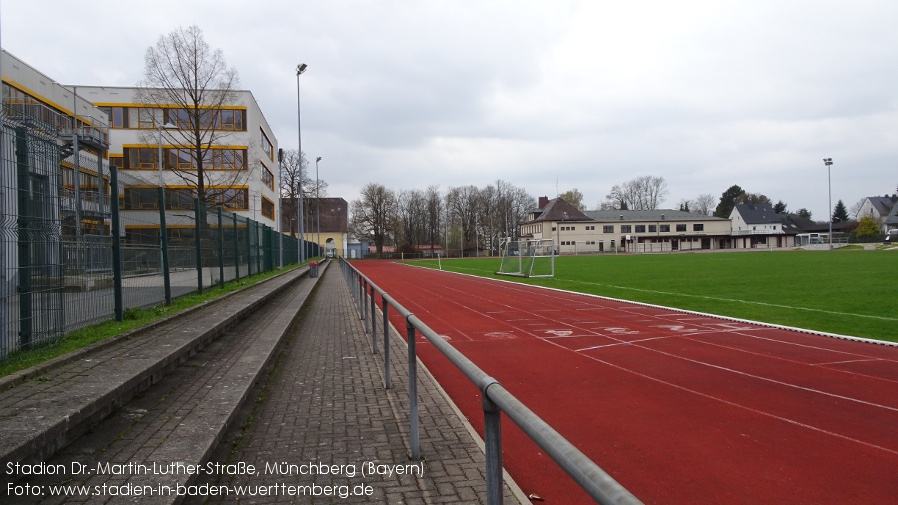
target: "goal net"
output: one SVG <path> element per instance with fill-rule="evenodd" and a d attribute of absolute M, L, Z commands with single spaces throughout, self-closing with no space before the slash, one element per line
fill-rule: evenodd
<path fill-rule="evenodd" d="M 501 260 L 500 267 L 496 274 L 501 275 L 528 277 L 554 277 L 554 242 L 550 239 L 540 239 L 538 240 L 525 240 L 509 241 L 503 244 L 501 250 Z"/>

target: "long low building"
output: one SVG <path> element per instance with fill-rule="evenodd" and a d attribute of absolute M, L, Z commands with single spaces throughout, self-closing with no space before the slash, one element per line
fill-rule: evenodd
<path fill-rule="evenodd" d="M 539 208 L 532 211 L 528 219 L 520 228 L 521 238 L 552 239 L 559 254 L 572 254 L 606 252 L 663 252 L 692 250 L 725 249 L 732 248 L 732 227 L 729 219 L 675 210 L 604 210 L 583 212 L 561 198 L 549 199 L 543 196 L 539 200 Z"/>

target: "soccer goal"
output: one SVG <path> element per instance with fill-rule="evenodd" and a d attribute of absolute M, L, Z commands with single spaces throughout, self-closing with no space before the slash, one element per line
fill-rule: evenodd
<path fill-rule="evenodd" d="M 554 244 L 552 239 L 545 239 L 533 240 L 526 240 L 508 241 L 502 245 L 500 269 L 495 274 L 502 275 L 529 277 L 554 277 Z"/>

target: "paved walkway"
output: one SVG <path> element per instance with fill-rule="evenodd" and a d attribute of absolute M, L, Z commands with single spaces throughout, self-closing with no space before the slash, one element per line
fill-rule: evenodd
<path fill-rule="evenodd" d="M 461 417 L 428 374 L 420 374 L 418 385 L 421 453 L 424 461 L 410 461 L 408 441 L 408 383 L 407 350 L 401 338 L 392 338 L 393 390 L 384 389 L 383 354 L 374 355 L 364 328 L 337 265 L 331 265 L 298 330 L 290 339 L 245 429 L 232 432 L 213 458 L 234 465 L 242 463 L 256 465 L 261 475 L 230 475 L 199 482 L 229 486 L 267 486 L 279 495 L 240 500 L 246 503 L 485 503 L 485 458 Z M 508 505 L 520 501 L 506 485 L 505 501 Z M 231 503 L 235 497 L 210 498 L 210 503 Z M 287 497 L 289 485 L 298 488 L 295 495 Z M 301 495 L 309 490 L 301 486 L 311 486 L 312 497 Z"/>
<path fill-rule="evenodd" d="M 150 387 L 53 456 L 17 456 L 26 444 L 9 442 L 41 424 L 43 415 L 65 403 L 65 390 L 87 396 L 102 393 L 80 386 L 82 381 L 105 377 L 104 389 L 119 389 L 117 375 L 67 373 L 66 384 L 47 407 L 35 400 L 16 414 L 33 420 L 28 423 L 0 423 L 0 442 L 20 449 L 6 452 L 7 462 L 33 464 L 30 469 L 63 469 L 43 475 L 11 475 L 6 464 L 0 470 L 0 502 L 7 503 L 381 503 L 480 503 L 484 496 L 484 456 L 469 428 L 428 374 L 418 374 L 422 461 L 410 461 L 408 442 L 407 353 L 402 339 L 392 339 L 393 389 L 384 390 L 382 354 L 375 356 L 336 263 L 316 279 L 302 278 L 275 298 L 262 293 L 278 283 L 245 296 L 265 300 L 263 307 L 207 344 L 160 379 L 154 376 Z M 117 351 L 102 366 L 137 369 L 147 353 L 170 345 L 180 332 L 168 324 L 141 336 L 143 350 Z M 64 383 L 53 369 L 22 377 L 0 394 L 0 401 Z M 233 317 L 224 304 L 172 323 L 181 333 Z M 506 486 L 505 503 L 528 502 L 518 490 Z M 100 366 L 92 356 L 81 356 L 67 366 Z M 65 490 L 62 496 L 51 496 L 52 485 L 83 486 Z M 302 309 L 300 323 L 293 324 Z"/>

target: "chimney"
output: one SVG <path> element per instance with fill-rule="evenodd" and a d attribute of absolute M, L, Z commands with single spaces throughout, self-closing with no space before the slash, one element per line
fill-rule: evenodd
<path fill-rule="evenodd" d="M 538 198 L 538 207 L 542 209 L 546 207 L 548 203 L 549 200 L 547 196 L 543 196 Z"/>

